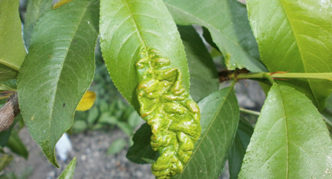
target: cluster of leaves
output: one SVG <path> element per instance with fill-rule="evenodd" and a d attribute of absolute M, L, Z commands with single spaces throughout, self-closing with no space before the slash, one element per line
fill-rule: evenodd
<path fill-rule="evenodd" d="M 17 90 L 22 117 L 33 138 L 41 147 L 49 161 L 57 166 L 54 150 L 54 146 L 61 135 L 72 127 L 75 110 L 82 96 L 92 83 L 95 68 L 94 55 L 99 33 L 102 54 L 111 77 L 122 96 L 138 111 L 140 106 L 135 92 L 139 82 L 135 65 L 140 58 L 139 50 L 143 48 L 157 49 L 161 56 L 170 60 L 170 67 L 179 70 L 183 86 L 200 106 L 202 131 L 191 157 L 181 173 L 173 178 L 218 178 L 228 157 L 230 167 L 231 178 L 331 178 L 332 142 L 326 124 L 331 124 L 331 120 L 322 120 L 331 116 L 331 109 L 327 109 L 326 100 L 332 91 L 331 63 L 332 37 L 332 9 L 330 1 L 298 0 L 294 1 L 284 0 L 263 1 L 259 0 L 248 0 L 246 6 L 234 0 L 140 0 L 64 0 L 53 6 L 53 0 L 29 0 L 23 30 L 24 43 L 28 53 L 24 49 L 19 18 L 17 10 L 19 0 L 0 0 L 0 25 L 7 24 L 0 28 L 0 81 L 17 79 Z M 230 76 L 228 78 L 256 78 L 267 84 L 267 97 L 256 124 L 254 128 L 241 117 L 233 86 L 219 89 L 218 73 L 203 40 L 212 46 L 223 55 L 223 64 L 229 71 L 244 68 L 253 73 Z M 127 155 L 130 160 L 140 163 L 153 163 L 159 155 L 150 146 L 151 129 L 145 124 L 134 135 L 134 143 Z M 96 126 L 100 121 L 118 126 L 124 130 L 122 120 L 113 118 L 134 116 L 133 109 L 120 114 L 110 113 L 112 106 L 120 107 L 122 103 L 111 103 L 110 101 L 102 102 L 89 113 L 91 117 L 87 125 Z M 191 25 L 204 26 L 203 39 Z M 277 80 L 273 78 L 292 78 L 287 80 Z M 132 134 L 133 124 L 127 131 Z M 1 91 L 11 91 L 8 87 Z"/>

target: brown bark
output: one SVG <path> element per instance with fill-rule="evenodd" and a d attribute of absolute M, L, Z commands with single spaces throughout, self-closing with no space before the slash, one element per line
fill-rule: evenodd
<path fill-rule="evenodd" d="M 6 103 L 0 110 L 0 132 L 6 130 L 13 124 L 15 116 L 19 113 L 19 109 L 18 100 L 17 94 L 15 94 L 10 97 L 10 98 Z"/>

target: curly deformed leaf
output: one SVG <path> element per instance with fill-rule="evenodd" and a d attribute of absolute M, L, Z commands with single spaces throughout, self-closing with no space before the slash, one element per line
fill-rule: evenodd
<path fill-rule="evenodd" d="M 139 113 L 147 122 L 151 127 L 152 134 L 151 139 L 151 145 L 153 150 L 158 151 L 160 156 L 152 166 L 152 172 L 159 178 L 168 178 L 182 172 L 184 166 L 188 161 L 194 148 L 195 143 L 198 139 L 201 131 L 200 122 L 200 114 L 199 107 L 191 98 L 188 91 L 184 88 L 181 76 L 181 72 L 176 68 L 170 68 L 170 60 L 159 55 L 158 50 L 142 48 L 140 52 L 141 57 L 136 64 L 139 81 L 136 92 L 140 107 Z"/>
<path fill-rule="evenodd" d="M 213 93 L 199 102 L 199 107 L 201 111 L 201 121 L 202 129 L 201 138 L 196 145 L 190 161 L 185 165 L 183 173 L 172 178 L 191 178 L 204 179 L 217 178 L 221 173 L 228 151 L 232 145 L 232 142 L 236 131 L 239 118 L 239 111 L 235 96 L 231 88 L 226 88 Z M 139 141 L 146 137 L 151 136 L 151 130 L 147 125 L 143 125 L 135 135 L 136 140 L 131 152 L 133 156 L 135 151 L 141 157 L 135 158 L 134 162 L 145 163 L 149 160 L 148 163 L 156 157 L 147 152 L 150 147 L 149 140 Z"/>
<path fill-rule="evenodd" d="M 198 138 L 200 133 L 199 116 L 199 110 L 196 104 L 189 96 L 189 75 L 187 62 L 184 49 L 179 34 L 170 14 L 164 4 L 161 0 L 101 0 L 101 19 L 100 23 L 101 35 L 101 45 L 104 58 L 111 76 L 119 90 L 126 99 L 140 111 L 140 115 L 152 126 L 152 139 L 151 144 L 153 149 L 159 152 L 160 156 L 152 167 L 153 172 L 157 177 L 166 178 L 182 171 L 182 166 L 189 158 L 195 142 Z"/>
<path fill-rule="evenodd" d="M 161 56 L 171 60 L 170 66 L 179 69 L 184 87 L 189 91 L 189 74 L 187 61 L 185 55 L 185 51 L 175 24 L 172 18 L 164 4 L 161 0 L 101 0 L 101 9 L 100 28 L 102 53 L 112 80 L 122 95 L 138 110 L 139 107 L 135 93 L 138 82 L 138 77 L 136 71 L 135 64 L 140 58 L 139 52 L 142 47 L 155 49 L 159 51 Z"/>
<path fill-rule="evenodd" d="M 0 3 L 0 76 L 0 80 L 6 80 L 17 76 L 12 74 L 17 72 L 13 71 L 18 70 L 23 62 L 26 54 L 23 42 L 21 30 L 21 23 L 18 10 L 19 6 L 19 0 L 1 0 Z"/>
<path fill-rule="evenodd" d="M 219 85 L 217 77 L 217 73 L 215 67 L 211 58 L 207 50 L 199 36 L 192 26 L 178 26 L 184 45 L 188 60 L 189 66 L 191 86 L 190 93 L 192 97 L 195 101 L 198 101 L 206 96 L 213 91 L 217 90 Z M 153 163 L 158 156 L 158 152 L 152 150 L 150 145 L 151 129 L 147 124 L 143 124 L 140 128 L 135 134 L 133 138 L 134 145 L 130 147 L 127 154 L 127 158 L 132 161 L 138 163 Z"/>
<path fill-rule="evenodd" d="M 303 94 L 293 88 L 282 85 L 274 84 L 270 90 L 255 128 L 244 158 L 239 178 L 313 178 L 326 179 L 332 177 L 332 142 L 322 116 L 308 98 Z"/>
<path fill-rule="evenodd" d="M 164 1 L 174 18 L 177 24 L 186 25 L 195 24 L 202 25 L 210 30 L 213 40 L 222 52 L 226 60 L 226 64 L 229 69 L 242 68 L 247 68 L 251 71 L 256 72 L 261 71 L 265 71 L 265 67 L 259 62 L 259 55 L 256 42 L 251 31 L 247 17 L 246 7 L 235 0 L 164 0 Z"/>
<path fill-rule="evenodd" d="M 91 83 L 93 78 L 95 65 L 94 60 L 94 54 L 96 41 L 98 33 L 98 22 L 99 2 L 96 0 L 73 0 L 73 1 L 54 10 L 49 11 L 40 18 L 34 29 L 34 33 L 26 60 L 23 64 L 18 77 L 18 84 L 19 104 L 24 121 L 28 128 L 33 139 L 38 143 L 49 160 L 56 165 L 56 161 L 54 147 L 57 141 L 62 135 L 66 131 L 71 127 L 75 110 L 81 98 Z"/>
<path fill-rule="evenodd" d="M 202 131 L 201 136 L 194 149 L 192 156 L 189 161 L 184 167 L 184 172 L 176 176 L 173 178 L 192 179 L 205 179 L 218 178 L 221 174 L 228 152 L 232 145 L 233 140 L 235 136 L 239 120 L 239 109 L 235 95 L 232 88 L 228 87 L 211 94 L 199 102 L 199 106 L 201 110 L 201 121 Z"/>
<path fill-rule="evenodd" d="M 305 72 L 312 73 L 332 72 L 332 20 L 332 11 L 331 0 L 326 0 L 322 1 L 316 0 L 271 0 L 267 1 L 257 0 L 248 0 L 248 13 L 252 28 L 257 40 L 262 60 L 270 71 Z M 293 80 L 288 83 L 306 92 L 306 95 L 310 97 L 319 109 L 323 109 L 325 100 L 332 92 L 332 82 L 325 80 Z"/>

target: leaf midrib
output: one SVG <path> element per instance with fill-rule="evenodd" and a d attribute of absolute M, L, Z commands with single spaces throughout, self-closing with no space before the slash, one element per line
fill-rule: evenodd
<path fill-rule="evenodd" d="M 136 30 L 138 37 L 144 48 L 147 48 L 147 45 L 143 39 L 142 33 L 140 29 L 137 24 L 137 21 L 135 17 L 135 13 L 134 12 L 130 6 L 129 2 L 127 1 L 129 0 L 122 0 L 123 4 L 124 3 L 128 10 L 130 14 L 130 17 L 128 17 L 132 19 L 132 22 Z"/>
<path fill-rule="evenodd" d="M 289 177 L 289 140 L 288 127 L 288 123 L 287 119 L 286 110 L 283 98 L 282 92 L 279 86 L 277 86 L 280 97 L 279 99 L 281 100 L 282 109 L 285 121 L 286 135 L 286 154 L 287 152 L 286 159 L 286 179 L 290 178 Z"/>
<path fill-rule="evenodd" d="M 207 135 L 209 130 L 212 126 L 213 125 L 215 120 L 216 120 L 218 115 L 219 115 L 221 111 L 220 111 L 224 105 L 232 91 L 232 89 L 234 88 L 230 87 L 228 92 L 227 93 L 224 97 L 224 98 L 223 102 L 219 105 L 216 111 L 217 111 L 213 117 L 213 119 L 205 130 L 207 132 L 204 132 L 198 143 L 193 152 L 190 158 L 184 168 L 183 171 L 184 172 L 187 167 L 195 154 L 199 149 L 201 144 L 202 144 L 203 140 Z"/>
<path fill-rule="evenodd" d="M 57 80 L 56 78 L 56 83 L 54 95 L 53 94 L 51 109 L 49 119 L 48 126 L 51 130 L 51 128 L 53 121 L 53 116 L 55 101 L 57 95 L 58 87 L 59 82 L 63 73 L 63 71 L 64 65 L 67 59 L 68 54 L 71 48 L 70 48 L 72 45 L 72 43 L 75 38 L 81 24 L 82 24 L 82 20 L 86 13 L 88 8 L 93 2 L 94 1 L 90 1 L 90 2 L 86 4 L 85 8 L 83 10 L 78 22 L 79 22 L 75 28 L 73 32 L 73 38 L 70 39 L 69 46 L 67 47 L 70 47 L 66 49 L 65 56 L 63 62 L 61 66 L 61 71 L 59 74 Z M 49 132 L 49 137 L 53 134 L 50 134 L 51 131 L 50 130 L 46 130 Z M 47 143 L 51 145 L 51 149 L 53 146 L 52 147 L 52 143 L 49 142 Z M 48 139 L 51 140 L 52 138 Z"/>
<path fill-rule="evenodd" d="M 137 21 L 135 17 L 135 13 L 134 12 L 130 6 L 129 2 L 127 1 L 129 0 L 122 0 L 123 4 L 125 4 L 125 7 L 126 5 L 128 12 L 129 10 L 129 18 L 133 20 L 131 21 L 133 25 L 136 30 L 136 33 L 139 40 L 144 49 L 147 49 L 148 46 L 147 45 L 143 38 L 142 32 L 141 31 L 138 25 Z M 131 71 L 131 69 L 130 67 L 127 73 L 129 74 Z M 130 98 L 132 102 L 132 95 L 130 95 L 129 100 Z M 150 51 L 146 51 L 147 54 L 150 55 L 149 52 Z M 130 65 L 132 65 L 132 61 L 131 59 Z M 121 94 L 123 93 L 121 89 Z M 134 55 L 133 53 L 132 57 Z M 129 76 L 131 75 L 127 75 Z"/>
<path fill-rule="evenodd" d="M 300 55 L 301 60 L 300 61 L 302 64 L 304 72 L 307 72 L 306 66 L 303 54 L 304 53 L 300 53 L 303 51 L 299 42 L 298 38 L 294 29 L 295 29 L 293 24 L 292 23 L 291 19 L 290 19 L 284 4 L 283 1 L 284 0 L 277 0 L 280 2 L 282 10 L 284 11 L 286 18 L 290 27 L 292 33 L 294 37 L 297 48 Z M 306 79 L 304 80 L 308 83 L 310 90 L 310 92 L 314 99 L 316 104 L 318 104 L 319 99 L 318 101 L 316 94 L 313 92 L 313 88 L 311 83 L 310 80 Z"/>

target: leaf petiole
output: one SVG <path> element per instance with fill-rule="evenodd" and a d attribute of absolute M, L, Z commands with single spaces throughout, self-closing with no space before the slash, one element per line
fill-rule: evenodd
<path fill-rule="evenodd" d="M 261 115 L 259 114 L 261 113 L 256 111 L 243 108 L 240 107 L 239 109 L 240 111 L 241 112 L 253 115 L 257 116 Z"/>

